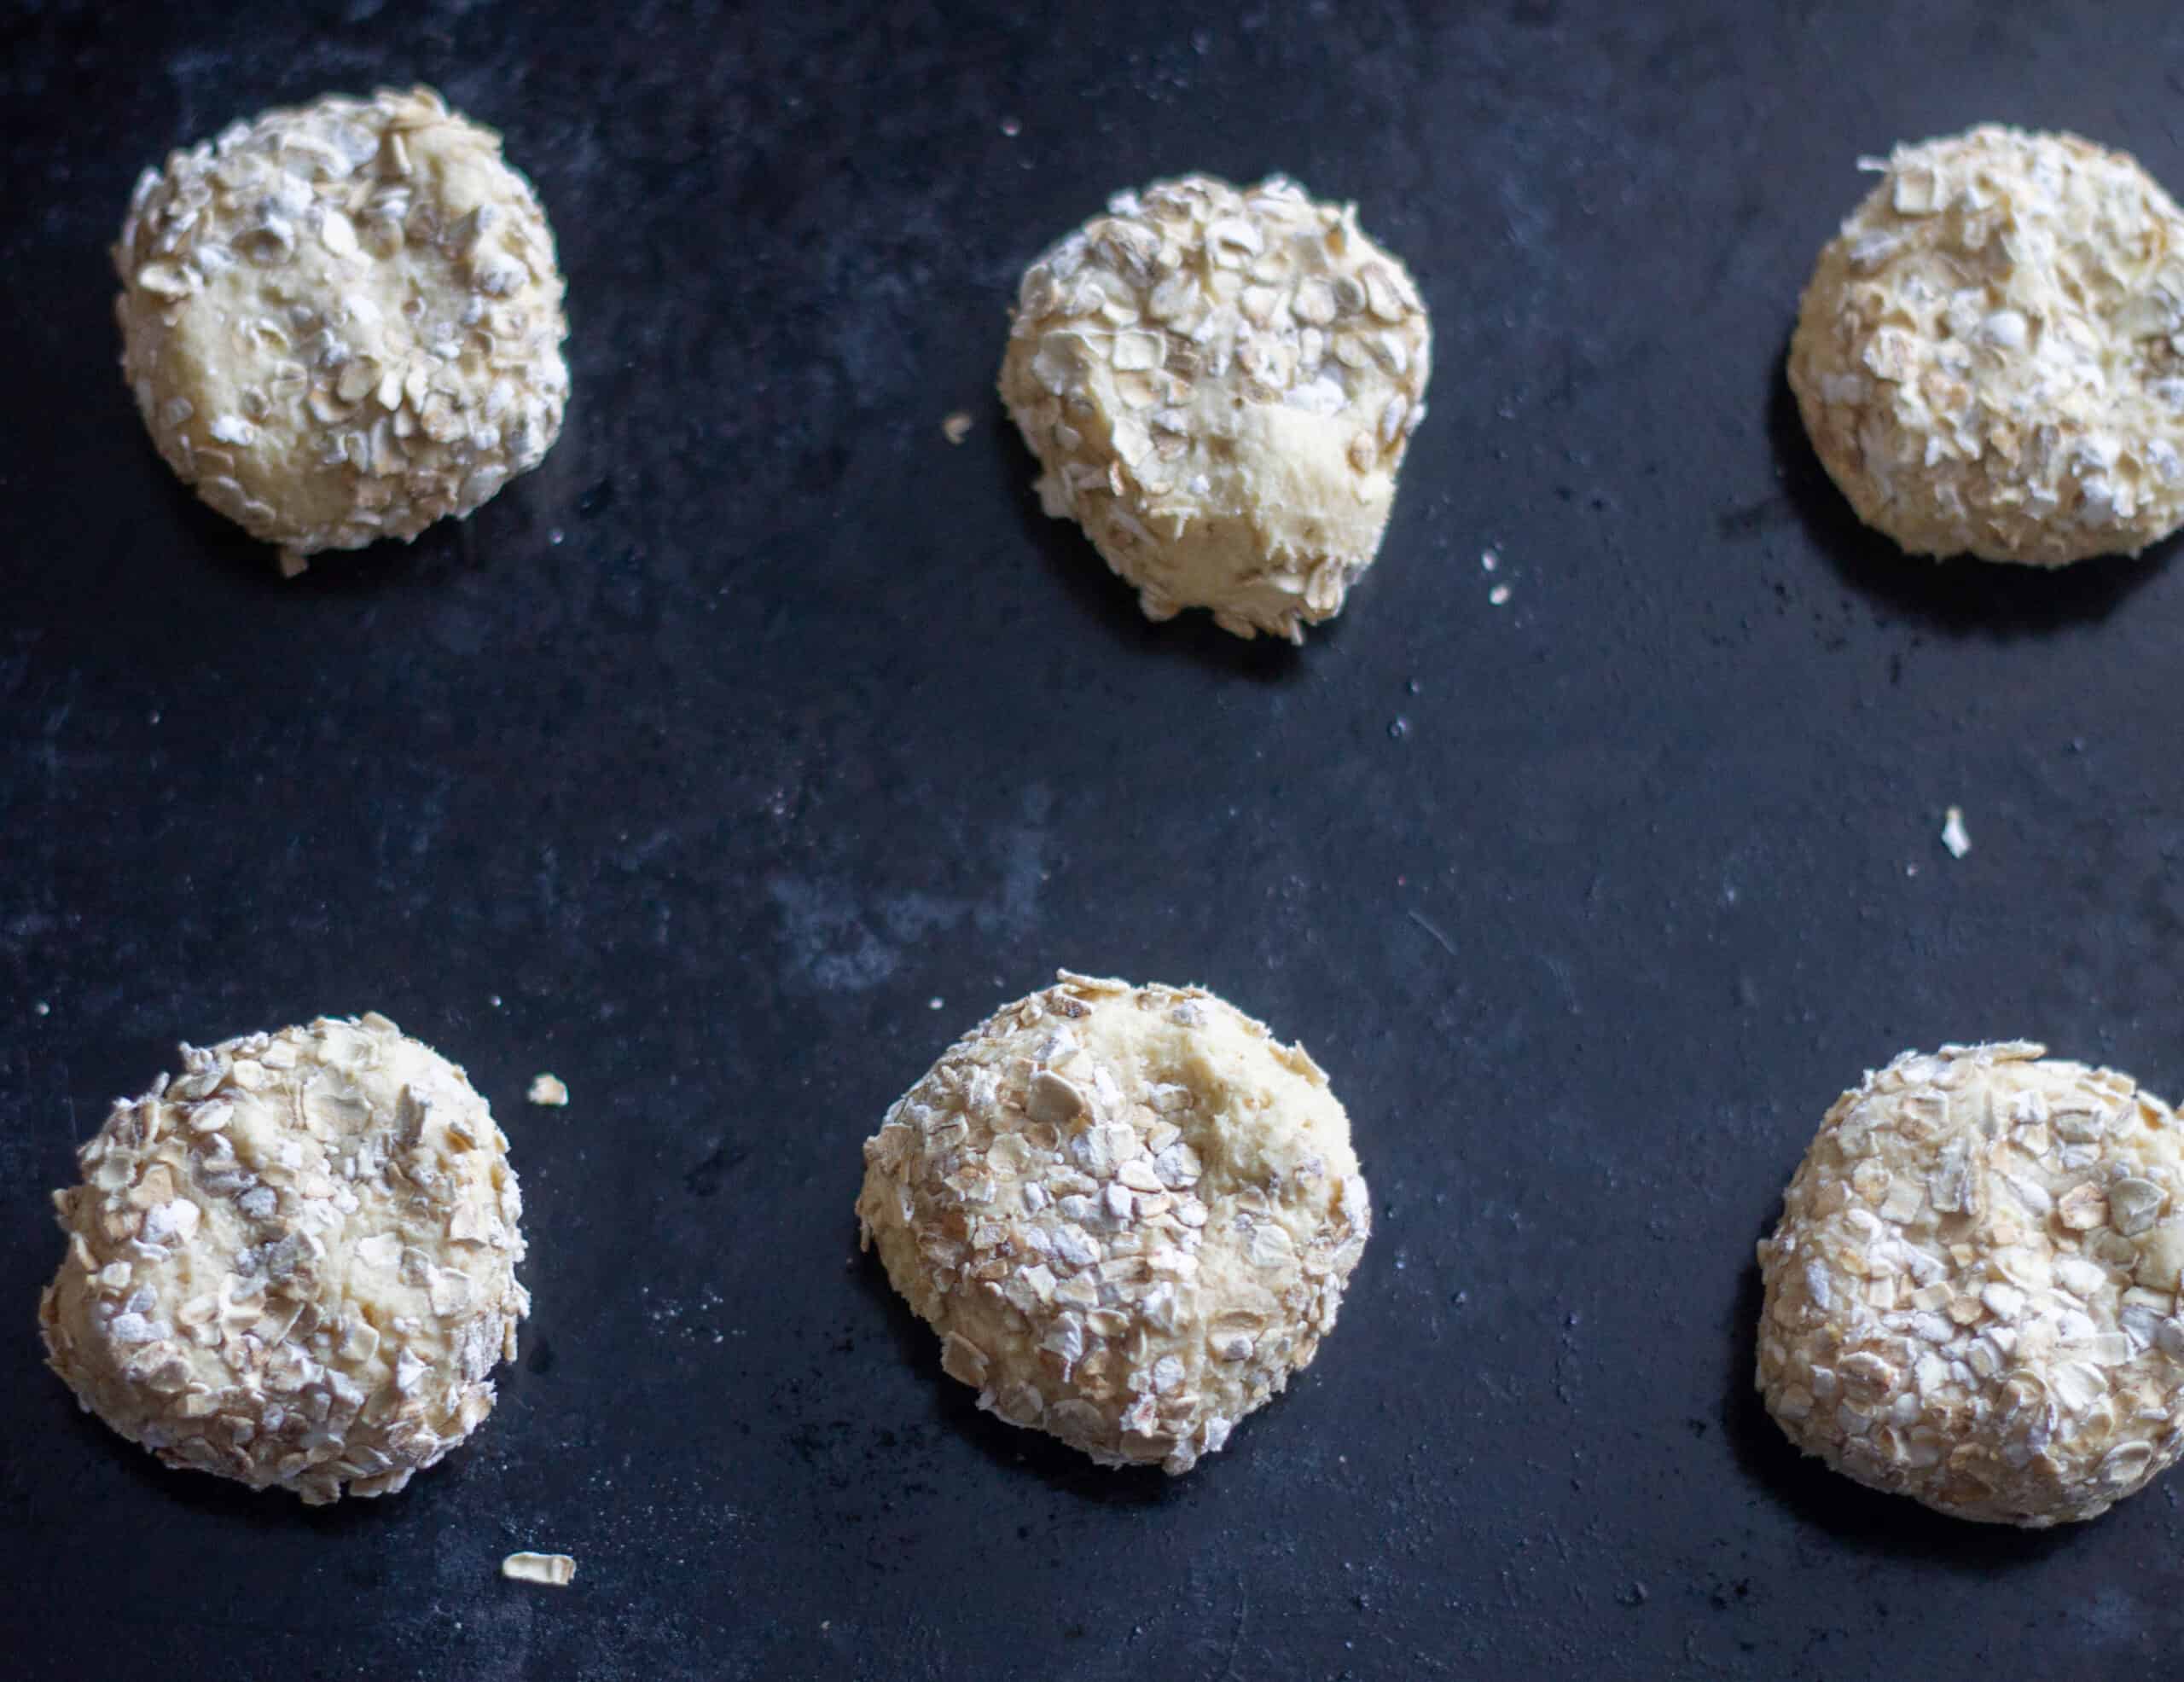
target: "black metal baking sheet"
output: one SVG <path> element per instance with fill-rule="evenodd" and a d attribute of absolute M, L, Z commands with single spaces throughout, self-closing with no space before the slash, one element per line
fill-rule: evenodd
<path fill-rule="evenodd" d="M 0 22 L 9 398 L 0 409 L 0 1171 L 11 1215 L 0 1241 L 0 1668 L 13 1675 L 440 1678 L 2094 1677 L 2157 1674 L 2184 1641 L 2177 1479 L 2065 1534 L 1961 1527 L 1801 1465 L 1750 1399 L 1751 1250 L 1821 1110 L 1860 1071 L 1908 1046 L 2022 1034 L 2181 1089 L 2177 657 L 2184 586 L 2173 552 L 2048 575 L 1904 562 L 1852 521 L 1804 445 L 1778 368 L 1809 260 L 1864 188 L 1856 156 L 1989 118 L 2083 131 L 2184 187 L 2184 15 L 2165 3 L 964 7 L 357 4 L 247 9 L 15 4 Z M 1109 1474 L 978 1413 L 854 1244 L 859 1141 L 950 1036 L 1057 966 L 1207 983 L 1311 1048 L 1351 1111 L 1378 1230 L 1321 1361 L 1187 1480 Z M 535 1313 L 491 1424 L 398 1499 L 318 1511 L 161 1468 L 84 1418 L 39 1363 L 32 1310 L 61 1250 L 44 1201 L 108 1101 L 166 1067 L 171 1043 L 375 1007 L 466 1064 L 510 1134 L 528 1201 Z M 152 453 L 116 373 L 107 247 L 140 167 L 263 105 L 421 78 L 504 133 L 553 216 L 571 286 L 575 402 L 558 448 L 468 525 L 278 578 L 268 554 L 189 500 Z M 1043 520 L 991 390 L 1014 276 L 1114 188 L 1190 168 L 1293 173 L 1408 258 L 1433 307 L 1438 368 L 1385 551 L 1344 618 L 1301 649 L 1233 641 L 1196 617 L 1152 628 L 1073 531 Z M 498 1558 L 523 1546 L 578 1557 L 566 1592 L 501 1582 Z M 542 1068 L 572 1088 L 566 1111 L 522 1102 Z M 1959 861 L 1937 840 L 1955 803 L 1974 844 Z"/>

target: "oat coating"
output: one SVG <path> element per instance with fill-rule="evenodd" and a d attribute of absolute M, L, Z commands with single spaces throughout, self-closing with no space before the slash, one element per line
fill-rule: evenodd
<path fill-rule="evenodd" d="M 1411 433 L 1424 415 L 1431 339 L 1426 309 L 1404 266 L 1361 232 L 1353 206 L 1319 203 L 1279 176 L 1243 190 L 1196 174 L 1115 195 L 1107 210 L 1044 253 L 1023 276 L 999 387 L 1042 468 L 1037 490 L 1048 515 L 1077 519 L 1110 568 L 1138 589 L 1144 614 L 1159 621 L 1189 606 L 1210 608 L 1222 628 L 1245 638 L 1263 631 L 1301 642 L 1304 626 L 1332 618 L 1378 550 Z"/>
<path fill-rule="evenodd" d="M 310 554 L 415 536 L 438 519 L 466 516 L 543 458 L 561 428 L 568 387 L 561 279 L 551 233 L 531 185 L 502 160 L 499 135 L 450 112 L 437 95 L 422 88 L 360 100 L 334 96 L 235 125 L 140 177 L 116 250 L 124 373 L 161 455 L 207 503 L 281 549 L 284 571 L 299 571 Z"/>
<path fill-rule="evenodd" d="M 170 1464 L 294 1492 L 308 1505 L 397 1491 L 474 1431 L 494 1406 L 493 1366 L 515 1354 L 516 1327 L 530 1302 L 514 1271 L 525 1252 L 520 1193 L 502 1135 L 462 1071 L 378 1015 L 328 1020 L 183 1051 L 183 1073 L 115 1109 L 79 1153 L 84 1182 L 54 1197 L 67 1250 L 38 1311 L 49 1362 L 86 1408 Z"/>
<path fill-rule="evenodd" d="M 1792 1441 L 1858 1481 L 1966 1518 L 2034 1528 L 2094 1517 L 2173 1464 L 2184 1447 L 2184 1320 L 2177 1314 L 2184 1250 L 2184 1129 L 2167 1105 L 2117 1072 L 2051 1059 L 2037 1044 L 2009 1042 L 1904 1054 L 1834 1104 L 1786 1192 L 1780 1227 L 1757 1250 L 1764 1285 L 1757 1376 L 1766 1405 Z"/>
<path fill-rule="evenodd" d="M 953 1047 L 891 1111 L 865 1146 L 866 1177 L 857 1206 L 864 1244 L 877 1248 L 894 1286 L 941 1336 L 944 1371 L 978 1389 L 979 1404 L 1010 1423 L 1048 1431 L 1108 1466 L 1154 1463 L 1185 1473 L 1314 1358 L 1370 1232 L 1368 1197 L 1350 1143 L 1347 1117 L 1311 1058 L 1207 992 L 1093 979 L 1064 972 L 1054 987 L 1006 1006 Z"/>

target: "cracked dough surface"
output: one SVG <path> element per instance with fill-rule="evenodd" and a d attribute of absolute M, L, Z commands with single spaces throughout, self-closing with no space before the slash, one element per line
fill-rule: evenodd
<path fill-rule="evenodd" d="M 1302 641 L 1304 626 L 1333 618 L 1379 548 L 1411 432 L 1424 415 L 1431 339 L 1426 311 L 1405 268 L 1359 229 L 1354 206 L 1317 203 L 1280 176 L 1244 189 L 1195 174 L 1115 195 L 1107 210 L 1045 252 L 1023 276 L 999 388 L 1042 469 L 1037 488 L 1046 513 L 1077 519 L 1111 569 L 1138 589 L 1142 612 L 1159 621 L 1189 606 L 1210 608 L 1222 628 L 1246 638 L 1262 631 Z"/>
<path fill-rule="evenodd" d="M 299 571 L 311 553 L 415 536 L 437 519 L 470 514 L 510 478 L 537 465 L 558 433 L 567 394 L 563 293 L 552 235 L 530 184 L 502 160 L 500 136 L 448 110 L 435 93 L 422 88 L 361 100 L 334 96 L 237 124 L 139 178 L 115 252 L 125 374 L 160 454 L 202 499 L 260 539 L 282 545 L 284 570 Z"/>
<path fill-rule="evenodd" d="M 116 1108 L 79 1154 L 84 1183 L 54 1195 L 68 1250 L 38 1311 L 49 1362 L 87 1409 L 168 1464 L 294 1492 L 310 1505 L 393 1492 L 466 1439 L 493 1407 L 492 1367 L 515 1354 L 516 1326 L 530 1303 L 514 1272 L 524 1255 L 519 1190 L 502 1134 L 460 1070 L 376 1014 L 328 1020 L 183 1051 L 183 1072 Z"/>
<path fill-rule="evenodd" d="M 1862 518 L 1911 553 L 2054 566 L 2107 553 L 2136 553 L 2184 524 L 2184 215 L 2133 160 L 2073 136 L 1985 126 L 1862 161 L 1883 178 L 1822 252 L 1802 301 L 1787 374 L 1817 455 Z"/>
<path fill-rule="evenodd" d="M 1010 1423 L 1048 1431 L 1108 1466 L 1155 1463 L 1178 1475 L 1225 1443 L 1235 1422 L 1280 1391 L 1316 1354 L 1369 1232 L 1370 1208 L 1343 1110 L 1310 1058 L 1206 991 L 1092 979 L 1064 972 L 1054 986 L 1006 1006 L 956 1044 L 894 1107 L 864 1148 L 866 1176 L 857 1206 L 864 1244 L 877 1249 L 893 1285 L 942 1337 L 944 1370 L 979 1389 L 979 1404 Z"/>
<path fill-rule="evenodd" d="M 2184 1248 L 2184 1129 L 2167 1105 L 2117 1072 L 2046 1058 L 2040 1045 L 2013 1041 L 1902 1055 L 1833 1105 L 1787 1190 L 1780 1227 L 1758 1249 L 1765 1294 L 1758 1337 L 1757 1383 L 1770 1412 L 1795 1444 L 1859 1482 L 1967 1519 L 2036 1528 L 2094 1517 L 2173 1464 L 2184 1448 L 2184 1319 L 2177 1315 Z"/>

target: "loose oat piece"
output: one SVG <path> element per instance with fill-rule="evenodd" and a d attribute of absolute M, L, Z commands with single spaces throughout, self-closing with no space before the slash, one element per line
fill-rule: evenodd
<path fill-rule="evenodd" d="M 530 1303 L 514 1272 L 524 1255 L 519 1189 L 501 1132 L 462 1070 L 375 1013 L 182 1050 L 183 1073 L 116 1107 L 78 1155 L 84 1183 L 54 1195 L 68 1250 L 38 1309 L 49 1361 L 89 1411 L 170 1464 L 295 1492 L 307 1505 L 395 1492 L 463 1441 L 493 1408 L 492 1367 L 516 1353 L 516 1327 Z"/>
<path fill-rule="evenodd" d="M 1757 1378 L 1769 1409 L 1794 1443 L 1860 1482 L 1968 1519 L 2036 1528 L 2095 1517 L 2172 1464 L 2184 1449 L 2184 1319 L 2178 1316 L 2184 1234 L 2184 1129 L 2169 1107 L 2119 1073 L 2044 1058 L 2039 1044 L 2009 1042 L 1904 1054 L 1833 1106 L 1786 1192 L 1780 1226 L 1757 1250 L 1764 1283 Z"/>
<path fill-rule="evenodd" d="M 535 1105 L 548 1107 L 565 1107 L 569 1100 L 568 1088 L 558 1077 L 549 1072 L 541 1072 L 531 1082 L 526 1093 L 527 1101 Z"/>
<path fill-rule="evenodd" d="M 973 425 L 973 417 L 966 411 L 954 411 L 944 417 L 941 426 L 945 440 L 951 444 L 961 444 L 965 441 Z"/>
<path fill-rule="evenodd" d="M 357 99 L 334 96 L 239 123 L 139 177 L 117 247 L 124 372 L 162 456 L 206 502 L 281 550 L 284 571 L 299 571 L 311 553 L 415 536 L 442 516 L 467 517 L 513 477 L 537 466 L 560 431 L 567 391 L 562 292 L 552 235 L 530 184 L 501 160 L 499 135 L 451 113 L 429 89 Z"/>
<path fill-rule="evenodd" d="M 1078 520 L 1110 568 L 1138 589 L 1144 614 L 1159 621 L 1186 607 L 1209 607 L 1222 628 L 1246 638 L 1261 630 L 1302 641 L 1303 627 L 1333 617 L 1378 549 L 1410 433 L 1424 415 L 1431 339 L 1426 311 L 1406 269 L 1359 230 L 1354 206 L 1318 203 L 1280 176 L 1241 191 L 1208 176 L 1190 176 L 1115 195 L 1107 211 L 1052 247 L 1024 276 L 1001 378 L 1001 394 L 1043 468 L 1037 488 L 1046 513 Z"/>
<path fill-rule="evenodd" d="M 1972 843 L 1964 823 L 1961 809 L 1955 805 L 1947 809 L 1941 839 L 1944 846 L 1954 857 L 1962 859 L 1972 850 Z"/>
<path fill-rule="evenodd" d="M 1884 177 L 1822 253 L 1804 297 L 1787 374 L 1821 461 L 1863 519 L 1912 553 L 2055 566 L 2110 552 L 2135 553 L 2184 524 L 2184 213 L 2132 159 L 2070 136 L 1986 126 L 1861 162 Z"/>
<path fill-rule="evenodd" d="M 576 1563 L 571 1555 L 519 1552 L 509 1554 L 502 1561 L 502 1575 L 510 1580 L 556 1586 L 568 1586 L 576 1574 Z"/>
<path fill-rule="evenodd" d="M 1063 972 L 1056 986 L 1006 1006 L 956 1044 L 895 1107 L 865 1146 L 866 1178 L 857 1206 L 864 1244 L 876 1247 L 895 1287 L 941 1336 L 944 1371 L 979 1390 L 979 1404 L 1009 1423 L 1047 1430 L 1108 1466 L 1155 1463 L 1178 1475 L 1225 1443 L 1234 1425 L 1313 1359 L 1368 1238 L 1371 1215 L 1344 1111 L 1310 1058 L 1206 991 L 1090 979 Z"/>

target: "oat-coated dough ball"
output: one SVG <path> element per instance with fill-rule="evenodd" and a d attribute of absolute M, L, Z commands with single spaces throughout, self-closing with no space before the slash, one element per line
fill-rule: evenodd
<path fill-rule="evenodd" d="M 2037 1528 L 2096 1517 L 2173 1463 L 2184 1446 L 2184 1320 L 2177 1314 L 2184 1249 L 2184 1130 L 2169 1108 L 2119 1073 L 2044 1058 L 2042 1046 L 2014 1041 L 1903 1055 L 1833 1106 L 1787 1191 L 1779 1229 L 1757 1248 L 1765 1286 L 1757 1378 L 1769 1409 L 1796 1444 L 1860 1482 L 1964 1518 Z"/>
<path fill-rule="evenodd" d="M 1092 979 L 1063 972 L 1056 986 L 1006 1006 L 953 1047 L 893 1109 L 864 1148 L 867 1175 L 857 1205 L 864 1243 L 877 1247 L 893 1285 L 942 1336 L 944 1369 L 979 1390 L 979 1403 L 1013 1424 L 1045 1430 L 1108 1466 L 1156 1463 L 1178 1475 L 1225 1443 L 1234 1425 L 1311 1361 L 1369 1233 L 1369 1206 L 1343 1110 L 1310 1057 L 1205 991 Z"/>
<path fill-rule="evenodd" d="M 1822 253 L 1803 299 L 1787 373 L 1818 455 L 1862 518 L 1913 553 L 2054 566 L 2107 553 L 2135 553 L 2184 524 L 2184 215 L 2132 159 L 2073 137 L 1987 126 L 1864 161 L 1884 177 Z"/>
<path fill-rule="evenodd" d="M 1138 588 L 1143 612 L 1157 621 L 1187 607 L 1209 607 L 1222 628 L 1246 638 L 1261 630 L 1302 641 L 1304 626 L 1333 618 L 1378 548 L 1411 432 L 1424 415 L 1431 341 L 1426 312 L 1404 267 L 1359 230 L 1354 207 L 1317 203 L 1279 176 L 1241 191 L 1208 176 L 1191 176 L 1116 195 L 1107 211 L 1047 251 L 1024 276 L 1001 378 L 1000 392 L 1043 468 L 1037 490 L 1048 515 L 1077 519 L 1112 571 Z"/>
<path fill-rule="evenodd" d="M 170 1464 L 292 1490 L 310 1505 L 393 1492 L 467 1438 L 493 1407 L 493 1366 L 515 1354 L 516 1326 L 530 1303 L 513 1270 L 524 1254 L 518 1186 L 500 1130 L 461 1070 L 375 1013 L 182 1050 L 184 1073 L 115 1110 L 79 1153 L 84 1184 L 54 1196 L 68 1251 L 39 1308 L 49 1362 L 89 1410 Z"/>
<path fill-rule="evenodd" d="M 126 377 L 162 456 L 212 506 L 282 550 L 284 571 L 299 571 L 311 553 L 415 536 L 437 519 L 471 513 L 511 478 L 537 465 L 560 431 L 567 391 L 562 292 L 552 235 L 530 184 L 502 160 L 500 136 L 453 113 L 423 88 L 361 100 L 334 96 L 235 125 L 140 177 L 114 255 L 123 288 L 117 302 Z"/>

